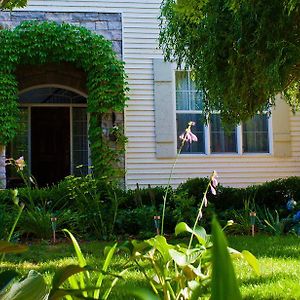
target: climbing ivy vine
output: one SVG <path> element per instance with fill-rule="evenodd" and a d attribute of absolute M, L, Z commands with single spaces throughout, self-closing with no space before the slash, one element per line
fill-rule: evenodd
<path fill-rule="evenodd" d="M 103 177 L 116 175 L 116 165 L 124 148 L 124 137 L 121 133 L 116 134 L 118 146 L 113 149 L 102 133 L 102 115 L 112 110 L 121 112 L 125 106 L 127 86 L 123 63 L 118 60 L 110 42 L 100 35 L 95 34 L 85 28 L 67 24 L 58 24 L 54 22 L 46 22 L 28 21 L 22 23 L 13 30 L 0 30 L 0 140 L 0 144 L 5 145 L 13 139 L 18 125 L 18 85 L 15 73 L 18 66 L 22 64 L 39 65 L 49 63 L 69 62 L 84 70 L 87 75 L 87 87 L 88 93 L 87 104 L 90 115 L 89 134 L 89 139 L 91 146 L 91 157 L 96 175 Z"/>

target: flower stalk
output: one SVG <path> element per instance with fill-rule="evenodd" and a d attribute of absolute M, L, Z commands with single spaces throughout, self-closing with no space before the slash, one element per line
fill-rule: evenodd
<path fill-rule="evenodd" d="M 212 194 L 215 195 L 216 195 L 216 188 L 218 184 L 218 182 L 216 178 L 217 176 L 217 172 L 215 171 L 213 171 L 212 176 L 211 174 L 209 182 L 203 194 L 202 200 L 198 210 L 198 212 L 193 228 L 190 239 L 188 247 L 189 250 L 191 247 L 194 236 L 194 233 L 196 229 L 197 225 L 199 221 L 202 217 L 203 216 L 202 209 L 203 211 L 203 206 L 207 207 L 207 194 L 210 188 Z"/>
<path fill-rule="evenodd" d="M 164 223 L 165 215 L 166 203 L 169 192 L 169 191 L 171 187 L 170 185 L 174 170 L 176 165 L 179 158 L 179 156 L 186 142 L 191 144 L 194 141 L 198 141 L 198 140 L 197 136 L 193 134 L 191 130 L 192 126 L 195 126 L 195 122 L 190 121 L 184 133 L 182 133 L 179 137 L 182 141 L 180 146 L 178 150 L 170 172 L 165 193 L 163 197 L 163 209 L 162 213 L 161 230 L 161 235 L 165 234 L 164 233 Z"/>

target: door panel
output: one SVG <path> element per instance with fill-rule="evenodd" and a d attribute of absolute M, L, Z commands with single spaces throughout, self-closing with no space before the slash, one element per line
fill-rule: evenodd
<path fill-rule="evenodd" d="M 31 112 L 31 172 L 38 182 L 39 186 L 43 186 L 58 182 L 66 176 L 70 174 L 70 108 L 60 107 L 32 107 Z"/>

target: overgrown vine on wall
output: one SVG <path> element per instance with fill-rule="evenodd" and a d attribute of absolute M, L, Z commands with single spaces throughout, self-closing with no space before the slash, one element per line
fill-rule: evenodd
<path fill-rule="evenodd" d="M 47 63 L 70 62 L 87 73 L 87 87 L 88 93 L 87 104 L 90 115 L 89 134 L 89 139 L 91 146 L 91 157 L 94 168 L 95 175 L 99 177 L 115 177 L 118 170 L 117 166 L 124 150 L 125 139 L 118 132 L 117 147 L 112 148 L 108 140 L 103 137 L 102 128 L 102 115 L 112 110 L 123 111 L 127 99 L 126 95 L 127 85 L 123 62 L 117 59 L 116 55 L 112 48 L 112 44 L 102 36 L 94 33 L 85 28 L 63 23 L 28 21 L 22 23 L 13 30 L 0 30 L 0 144 L 5 145 L 13 139 L 18 125 L 18 85 L 15 73 L 18 66 L 22 64 L 41 65 Z"/>

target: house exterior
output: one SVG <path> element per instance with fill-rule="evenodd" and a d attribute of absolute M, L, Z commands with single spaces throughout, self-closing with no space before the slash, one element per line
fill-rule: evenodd
<path fill-rule="evenodd" d="M 196 125 L 193 129 L 199 141 L 190 146 L 184 146 L 173 173 L 171 184 L 175 186 L 189 178 L 209 176 L 214 169 L 218 172 L 220 182 L 225 185 L 242 187 L 284 177 L 300 175 L 300 114 L 293 115 L 287 105 L 278 97 L 276 107 L 270 118 L 265 114 L 261 114 L 253 120 L 230 129 L 226 134 L 221 127 L 217 113 L 213 115 L 210 125 L 206 126 L 202 123 L 201 94 L 195 90 L 191 72 L 176 70 L 176 64 L 163 62 L 162 52 L 158 48 L 159 20 L 161 0 L 117 0 L 113 1 L 97 0 L 84 1 L 74 0 L 30 1 L 25 9 L 16 9 L 12 12 L 0 12 L 0 26 L 13 28 L 24 20 L 31 20 L 65 22 L 82 26 L 105 37 L 113 42 L 113 47 L 119 57 L 124 61 L 130 90 L 128 104 L 123 114 L 111 114 L 104 123 L 103 131 L 115 124 L 123 124 L 128 141 L 124 160 L 126 169 L 125 182 L 127 188 L 135 188 L 137 183 L 142 186 L 167 184 L 178 146 L 181 142 L 178 138 L 188 121 L 195 121 Z M 64 159 L 57 163 L 60 174 L 77 173 L 76 164 L 90 165 L 87 137 L 88 115 L 84 112 L 85 106 L 86 90 L 84 86 L 85 75 L 69 64 L 50 65 L 18 70 L 20 101 L 22 112 L 23 131 L 18 137 L 26 141 L 26 149 L 11 150 L 11 154 L 27 151 L 29 164 L 34 169 L 35 164 L 39 165 L 39 150 L 49 140 L 38 130 L 48 127 L 55 127 L 54 131 L 69 137 L 66 143 L 58 143 L 56 152 L 65 147 L 67 165 L 63 166 Z M 69 131 L 65 132 L 59 128 L 65 128 L 67 123 L 71 124 Z M 5 177 L 3 167 L 0 176 Z M 56 142 L 51 142 L 49 147 L 53 147 Z M 56 114 L 56 120 L 50 118 Z M 48 107 L 47 113 L 43 108 Z M 33 142 L 35 135 L 37 142 Z"/>

